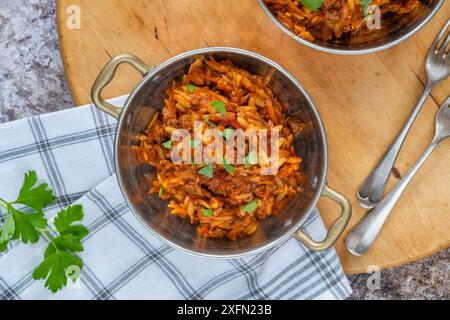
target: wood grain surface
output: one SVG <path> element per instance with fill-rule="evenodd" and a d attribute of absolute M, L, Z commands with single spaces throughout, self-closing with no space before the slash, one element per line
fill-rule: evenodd
<path fill-rule="evenodd" d="M 242 48 L 262 54 L 283 66 L 305 86 L 316 103 L 324 122 L 329 144 L 329 185 L 341 192 L 351 200 L 354 212 L 349 227 L 353 226 L 368 211 L 360 207 L 356 199 L 356 191 L 403 125 L 424 87 L 425 75 L 423 64 L 425 55 L 435 36 L 450 16 L 450 0 L 446 2 L 431 22 L 415 36 L 395 47 L 376 54 L 357 56 L 340 56 L 319 52 L 301 45 L 285 34 L 272 23 L 255 0 L 58 0 L 57 7 L 59 37 L 66 74 L 76 103 L 80 105 L 90 102 L 90 89 L 99 71 L 111 56 L 123 52 L 134 53 L 149 64 L 156 65 L 175 55 L 194 49 L 211 46 L 226 46 Z M 400 265 L 422 258 L 450 245 L 450 141 L 445 141 L 427 161 L 408 187 L 371 250 L 363 257 L 355 257 L 344 250 L 342 237 L 337 243 L 336 248 L 347 274 L 364 273 L 371 264 L 385 268 Z M 450 81 L 446 81 L 434 89 L 408 136 L 395 166 L 396 175 L 390 178 L 388 191 L 417 159 L 433 136 L 435 114 L 438 107 L 450 93 Z M 131 67 L 123 66 L 119 71 L 115 79 L 105 92 L 105 97 L 113 97 L 129 93 L 141 78 Z M 331 201 L 323 199 L 318 203 L 322 216 L 328 225 L 335 217 L 339 209 Z M 67 22 L 71 17 L 70 5 L 79 5 L 81 16 L 80 29 L 69 29 Z"/>

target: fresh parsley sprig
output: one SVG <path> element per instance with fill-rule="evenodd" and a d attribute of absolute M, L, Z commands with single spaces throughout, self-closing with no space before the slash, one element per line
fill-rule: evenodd
<path fill-rule="evenodd" d="M 21 239 L 22 243 L 37 243 L 42 235 L 49 243 L 44 253 L 44 259 L 33 272 L 34 279 L 46 279 L 45 286 L 54 293 L 67 284 L 67 276 L 75 282 L 83 265 L 82 260 L 74 253 L 83 251 L 81 240 L 88 235 L 88 229 L 83 225 L 76 223 L 83 220 L 83 209 L 81 205 L 70 206 L 65 210 L 60 211 L 56 216 L 53 222 L 55 229 L 51 229 L 42 209 L 55 202 L 53 192 L 46 183 L 36 186 L 37 176 L 35 171 L 29 171 L 25 176 L 17 200 L 10 202 L 0 198 L 0 206 L 6 210 L 6 215 L 3 223 L 0 227 L 0 252 L 6 251 L 9 241 Z M 25 205 L 25 209 L 16 209 L 17 204 Z"/>
<path fill-rule="evenodd" d="M 34 279 L 46 279 L 45 286 L 53 292 L 57 291 L 67 284 L 67 275 L 74 281 L 78 278 L 79 272 L 83 266 L 82 260 L 74 253 L 83 251 L 82 239 L 87 236 L 88 232 L 87 228 L 80 224 L 73 224 L 82 220 L 84 215 L 82 205 L 73 205 L 64 210 L 60 211 L 55 218 L 53 223 L 56 229 L 57 237 L 49 237 L 50 242 L 44 253 L 44 259 L 33 273 Z"/>
<path fill-rule="evenodd" d="M 48 189 L 48 185 L 44 183 L 34 188 L 37 181 L 37 175 L 33 170 L 25 174 L 24 180 L 17 199 L 13 202 L 9 202 L 1 198 L 0 201 L 7 212 L 4 222 L 0 230 L 0 252 L 5 251 L 10 240 L 16 240 L 20 238 L 24 243 L 36 243 L 40 237 L 40 231 L 46 228 L 48 224 L 42 211 L 43 208 L 54 202 L 55 199 L 52 190 Z M 29 208 L 27 211 L 19 210 L 13 205 L 22 204 Z"/>

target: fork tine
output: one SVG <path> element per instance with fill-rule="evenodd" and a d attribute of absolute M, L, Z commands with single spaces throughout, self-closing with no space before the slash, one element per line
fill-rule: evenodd
<path fill-rule="evenodd" d="M 439 46 L 440 43 L 450 25 L 450 18 L 446 23 L 445 25 L 439 33 L 432 45 L 432 49 L 434 49 L 434 53 L 437 54 L 441 48 L 443 46 Z"/>
<path fill-rule="evenodd" d="M 448 53 L 447 49 L 450 42 L 450 32 L 447 36 L 446 40 L 445 41 L 439 50 L 439 52 L 443 53 L 443 57 L 445 58 L 448 54 Z"/>

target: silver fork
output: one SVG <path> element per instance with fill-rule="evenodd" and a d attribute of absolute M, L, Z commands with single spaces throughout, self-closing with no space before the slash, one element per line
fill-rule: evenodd
<path fill-rule="evenodd" d="M 440 82 L 446 79 L 450 74 L 450 55 L 447 48 L 450 42 L 450 33 L 447 34 L 450 28 L 450 18 L 436 38 L 429 51 L 426 61 L 425 66 L 427 77 L 427 84 L 423 93 L 404 126 L 388 150 L 384 155 L 359 189 L 357 196 L 361 205 L 367 208 L 373 208 L 381 199 L 387 182 L 403 142 L 413 123 L 432 89 Z"/>
<path fill-rule="evenodd" d="M 375 240 L 396 203 L 416 172 L 440 142 L 446 138 L 450 137 L 450 96 L 440 108 L 436 116 L 436 122 L 435 135 L 432 141 L 421 156 L 406 174 L 399 182 L 374 209 L 371 210 L 349 233 L 345 240 L 345 245 L 348 251 L 355 255 L 362 255 L 367 251 Z"/>

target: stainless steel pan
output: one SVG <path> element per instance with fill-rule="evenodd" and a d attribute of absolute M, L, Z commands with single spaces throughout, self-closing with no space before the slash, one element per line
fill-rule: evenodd
<path fill-rule="evenodd" d="M 298 81 L 279 65 L 260 55 L 239 49 L 218 47 L 195 50 L 177 56 L 153 68 L 131 54 L 121 54 L 112 58 L 101 71 L 92 88 L 92 100 L 97 107 L 118 119 L 115 146 L 115 162 L 117 175 L 121 189 L 126 200 L 138 219 L 152 232 L 161 239 L 177 249 L 200 256 L 211 258 L 236 258 L 256 253 L 276 245 L 291 237 L 295 237 L 310 249 L 318 251 L 330 248 L 336 241 L 346 227 L 351 215 L 351 207 L 349 201 L 336 191 L 326 185 L 327 163 L 327 144 L 324 128 L 318 112 L 312 100 Z M 196 234 L 195 227 L 179 217 L 169 214 L 166 203 L 157 196 L 148 193 L 155 175 L 155 170 L 152 166 L 139 163 L 131 147 L 138 143 L 136 137 L 142 133 L 155 113 L 161 111 L 167 89 L 174 79 L 180 78 L 195 59 L 211 54 L 218 60 L 229 59 L 237 65 L 253 73 L 272 74 L 269 85 L 281 102 L 289 106 L 288 113 L 296 115 L 306 123 L 306 129 L 295 141 L 296 150 L 304 159 L 301 169 L 309 178 L 309 182 L 303 186 L 304 191 L 291 201 L 280 215 L 263 219 L 256 234 L 234 241 L 226 239 L 203 239 Z M 129 63 L 142 73 L 144 78 L 135 88 L 129 96 L 123 108 L 111 105 L 101 97 L 102 89 L 112 81 L 118 66 L 123 63 Z M 303 223 L 316 209 L 317 202 L 321 196 L 330 198 L 340 205 L 341 213 L 331 226 L 325 239 L 320 241 L 313 240 L 301 230 Z"/>

